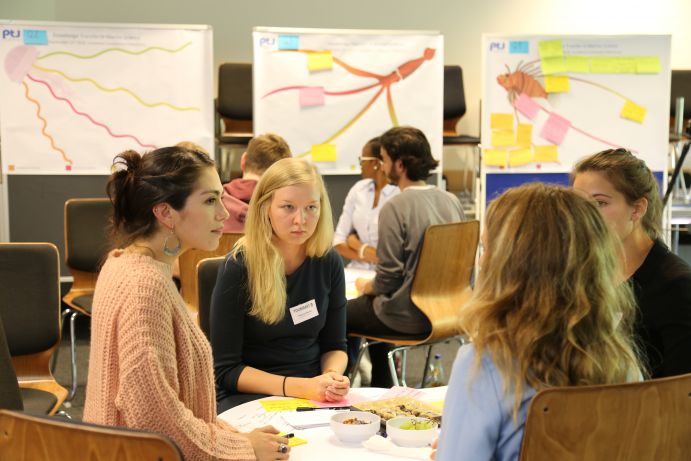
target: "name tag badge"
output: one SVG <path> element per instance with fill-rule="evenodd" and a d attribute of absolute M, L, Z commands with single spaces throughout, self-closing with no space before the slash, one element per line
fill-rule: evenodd
<path fill-rule="evenodd" d="M 309 301 L 295 306 L 289 309 L 294 325 L 297 325 L 312 318 L 316 317 L 320 314 L 317 309 L 316 303 L 314 299 Z"/>

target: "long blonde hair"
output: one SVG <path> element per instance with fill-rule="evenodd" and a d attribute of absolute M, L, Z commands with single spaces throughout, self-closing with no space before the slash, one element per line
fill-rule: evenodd
<path fill-rule="evenodd" d="M 315 166 L 303 160 L 295 158 L 285 158 L 276 162 L 265 171 L 254 190 L 250 203 L 245 224 L 245 236 L 238 241 L 231 253 L 233 258 L 237 258 L 238 253 L 243 252 L 248 274 L 249 289 L 252 305 L 248 313 L 268 324 L 275 324 L 282 320 L 285 314 L 286 296 L 286 282 L 284 261 L 273 241 L 273 230 L 269 216 L 269 211 L 275 191 L 283 187 L 306 184 L 316 184 L 320 194 L 320 215 L 314 232 L 305 243 L 306 257 L 320 257 L 326 254 L 331 247 L 333 232 L 332 212 L 327 192 L 323 180 Z"/>
<path fill-rule="evenodd" d="M 478 366 L 483 353 L 488 352 L 504 378 L 506 394 L 515 396 L 513 415 L 517 417 L 526 383 L 538 390 L 544 387 L 615 383 L 625 382 L 639 373 L 638 357 L 631 337 L 635 305 L 630 287 L 624 281 L 620 259 L 620 245 L 603 220 L 595 205 L 573 191 L 558 186 L 535 183 L 508 190 L 490 204 L 486 219 L 486 246 L 478 285 L 473 298 L 461 314 L 461 326 L 470 336 L 476 348 Z"/>

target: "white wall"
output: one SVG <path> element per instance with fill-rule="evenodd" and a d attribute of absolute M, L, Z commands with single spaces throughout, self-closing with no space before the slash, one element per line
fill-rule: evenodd
<path fill-rule="evenodd" d="M 479 135 L 479 102 L 481 95 L 481 38 L 483 33 L 524 34 L 554 33 L 565 34 L 668 33 L 673 34 L 672 67 L 676 69 L 691 69 L 691 0 L 518 0 L 356 0 L 344 1 L 322 0 L 196 0 L 118 0 L 114 1 L 92 0 L 1 0 L 0 5 L 0 18 L 69 21 L 142 23 L 209 24 L 214 27 L 214 52 L 216 64 L 226 61 L 251 61 L 251 32 L 252 26 L 439 30 L 445 35 L 445 64 L 460 64 L 464 70 L 468 112 L 459 125 L 461 132 Z"/>

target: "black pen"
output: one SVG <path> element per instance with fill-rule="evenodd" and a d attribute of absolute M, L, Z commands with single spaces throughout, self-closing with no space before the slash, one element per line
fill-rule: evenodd
<path fill-rule="evenodd" d="M 289 433 L 282 436 L 286 438 L 289 439 L 294 437 L 294 433 Z"/>
<path fill-rule="evenodd" d="M 323 410 L 349 410 L 349 406 L 334 406 L 332 407 L 298 407 L 297 406 L 296 411 L 300 412 L 304 411 Z"/>

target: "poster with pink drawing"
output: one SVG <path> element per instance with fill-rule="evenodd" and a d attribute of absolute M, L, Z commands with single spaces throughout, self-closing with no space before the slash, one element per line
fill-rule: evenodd
<path fill-rule="evenodd" d="M 584 156 L 610 148 L 625 147 L 644 159 L 653 171 L 665 170 L 667 165 L 670 95 L 670 63 L 671 37 L 667 35 L 557 36 L 507 36 L 485 35 L 483 39 L 484 77 L 481 148 L 486 173 L 568 173 L 576 162 Z"/>
<path fill-rule="evenodd" d="M 0 137 L 2 153 L 2 170 L 6 174 L 109 174 L 114 155 L 129 149 L 142 152 L 184 141 L 191 141 L 213 151 L 212 32 L 209 26 L 135 25 L 0 21 Z"/>
<path fill-rule="evenodd" d="M 253 32 L 254 61 L 253 65 L 254 133 L 276 132 L 287 140 L 295 156 L 309 159 L 317 164 L 322 172 L 334 174 L 352 174 L 359 171 L 358 157 L 365 142 L 394 126 L 410 125 L 421 129 L 430 141 L 433 156 L 440 160 L 442 156 L 444 38 L 437 32 L 298 29 L 256 27 Z"/>

